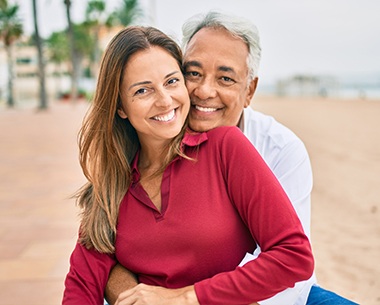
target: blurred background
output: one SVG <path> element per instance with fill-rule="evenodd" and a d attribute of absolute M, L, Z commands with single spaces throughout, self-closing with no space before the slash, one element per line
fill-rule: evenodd
<path fill-rule="evenodd" d="M 194 0 L 190 1 L 156 0 L 0 0 L 0 305 L 52 305 L 61 303 L 64 279 L 69 267 L 69 257 L 77 238 L 79 211 L 71 195 L 85 182 L 78 160 L 77 134 L 92 97 L 102 53 L 111 38 L 122 28 L 130 24 L 154 25 L 181 42 L 181 24 L 192 15 L 213 9 L 248 18 L 256 24 L 261 35 L 262 55 L 258 88 L 252 103 L 253 108 L 270 115 L 293 130 L 304 142 L 310 155 L 314 177 L 312 197 L 312 244 L 316 262 L 316 275 L 321 285 L 361 304 L 372 305 L 380 304 L 380 147 L 380 0 L 322 0 L 316 1 L 294 0 L 283 1 L 267 0 Z"/>
<path fill-rule="evenodd" d="M 25 103 L 27 99 L 35 99 L 38 95 L 39 75 L 44 74 L 45 89 L 49 99 L 68 97 L 68 91 L 77 90 L 76 94 L 89 96 L 93 90 L 99 62 L 102 52 L 112 36 L 123 26 L 136 23 L 153 25 L 181 41 L 181 23 L 192 15 L 214 9 L 248 18 L 256 24 L 261 34 L 262 52 L 262 60 L 259 73 L 260 79 L 258 93 L 284 95 L 313 95 L 356 98 L 380 98 L 380 22 L 378 16 L 380 2 L 376 0 L 339 0 L 305 1 L 301 0 L 281 1 L 270 0 L 266 1 L 252 0 L 218 1 L 128 0 L 87 1 L 45 0 L 0 0 L 9 6 L 3 10 L 1 24 L 4 29 L 1 42 L 4 47 L 0 49 L 0 99 L 3 104 L 12 93 L 15 100 Z M 17 27 L 7 43 L 4 32 L 6 27 Z M 9 88 L 9 77 L 13 78 L 13 88 Z M 19 8 L 12 14 L 13 5 Z M 72 89 L 72 81 L 76 85 Z M 13 67 L 9 67 L 11 61 Z"/>

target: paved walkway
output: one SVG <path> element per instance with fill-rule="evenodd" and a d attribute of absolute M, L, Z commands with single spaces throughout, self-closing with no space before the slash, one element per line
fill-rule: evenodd
<path fill-rule="evenodd" d="M 83 101 L 75 105 L 54 103 L 48 111 L 38 112 L 34 109 L 26 108 L 12 110 L 0 108 L 0 305 L 47 305 L 60 304 L 62 296 L 64 278 L 68 270 L 68 259 L 76 241 L 78 213 L 75 201 L 69 197 L 84 181 L 78 160 L 78 152 L 76 140 L 77 133 L 88 104 Z"/>
<path fill-rule="evenodd" d="M 75 105 L 56 103 L 46 112 L 37 112 L 29 106 L 20 109 L 8 110 L 0 107 L 0 305 L 52 305 L 61 303 L 64 279 L 68 269 L 68 260 L 76 240 L 78 221 L 78 210 L 70 197 L 85 181 L 79 166 L 76 136 L 88 104 L 83 102 Z M 314 171 L 314 188 L 312 196 L 312 232 L 313 248 L 317 263 L 317 276 L 321 285 L 361 304 L 371 305 L 380 304 L 379 260 L 380 242 L 380 194 L 379 189 L 380 155 L 380 132 L 379 125 L 380 103 L 376 101 L 352 101 L 300 99 L 279 99 L 268 97 L 254 101 L 255 109 L 271 114 L 298 134 L 304 141 L 309 151 Z"/>

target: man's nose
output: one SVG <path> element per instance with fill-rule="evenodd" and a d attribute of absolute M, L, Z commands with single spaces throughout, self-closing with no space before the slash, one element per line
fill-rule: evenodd
<path fill-rule="evenodd" d="M 214 82 L 211 80 L 204 80 L 201 82 L 196 84 L 194 89 L 193 92 L 199 99 L 204 100 L 205 100 L 216 97 L 217 92 L 215 86 Z"/>

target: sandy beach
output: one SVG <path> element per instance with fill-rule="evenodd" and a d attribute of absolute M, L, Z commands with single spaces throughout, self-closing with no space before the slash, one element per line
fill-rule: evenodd
<path fill-rule="evenodd" d="M 88 104 L 82 101 L 74 105 L 60 102 L 51 102 L 49 111 L 39 112 L 32 107 L 21 107 L 13 109 L 0 108 L 0 305 L 52 305 L 61 303 L 64 278 L 68 270 L 68 260 L 76 240 L 78 221 L 78 210 L 71 196 L 84 181 L 78 161 L 78 151 L 76 141 L 77 133 Z M 314 172 L 314 187 L 312 195 L 312 244 L 316 261 L 316 272 L 319 284 L 361 304 L 380 305 L 380 101 L 366 100 L 343 100 L 312 98 L 284 98 L 256 96 L 252 102 L 254 108 L 271 115 L 294 131 L 304 142 L 309 152 Z"/>

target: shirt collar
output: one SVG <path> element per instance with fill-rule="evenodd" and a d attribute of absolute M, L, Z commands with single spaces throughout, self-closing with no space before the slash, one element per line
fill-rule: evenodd
<path fill-rule="evenodd" d="M 195 147 L 208 140 L 207 132 L 195 132 L 188 128 L 186 132 L 182 141 L 182 149 L 185 146 L 191 147 Z M 133 160 L 131 164 L 132 178 L 132 182 L 134 183 L 138 182 L 140 178 L 140 174 L 138 168 L 139 155 L 140 151 L 137 151 L 136 155 Z"/>
<path fill-rule="evenodd" d="M 194 147 L 199 145 L 204 142 L 208 140 L 207 132 L 195 132 L 188 128 L 186 131 L 186 132 L 182 141 L 182 145 L 185 145 L 190 147 Z"/>
<path fill-rule="evenodd" d="M 134 183 L 138 182 L 140 178 L 140 174 L 138 170 L 138 166 L 139 154 L 140 151 L 138 150 L 133 160 L 131 165 L 132 177 L 132 183 Z"/>

